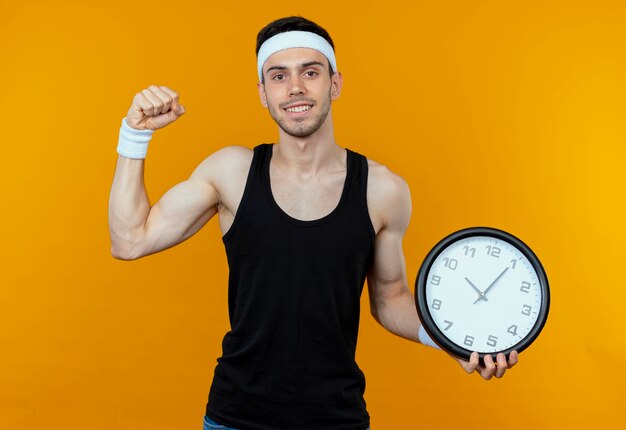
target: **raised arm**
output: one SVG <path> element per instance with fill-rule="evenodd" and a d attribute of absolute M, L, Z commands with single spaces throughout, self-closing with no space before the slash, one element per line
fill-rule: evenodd
<path fill-rule="evenodd" d="M 112 255 L 117 259 L 133 260 L 171 247 L 187 239 L 195 233 L 215 215 L 221 202 L 217 177 L 228 177 L 232 170 L 241 170 L 241 161 L 245 162 L 248 150 L 244 148 L 230 147 L 218 151 L 204 160 L 194 171 L 189 178 L 169 189 L 153 207 L 150 204 L 144 184 L 144 158 L 128 158 L 137 152 L 132 145 L 128 151 L 120 150 L 130 156 L 119 155 L 109 200 L 109 221 Z M 137 130 L 156 130 L 174 122 L 185 110 L 178 103 L 178 94 L 166 87 L 157 87 L 153 85 L 137 94 L 125 120 L 127 125 Z M 219 182 L 227 189 L 236 177 Z"/>

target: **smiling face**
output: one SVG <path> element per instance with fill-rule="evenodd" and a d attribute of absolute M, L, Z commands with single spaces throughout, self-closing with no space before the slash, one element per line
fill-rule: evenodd
<path fill-rule="evenodd" d="M 338 98 L 341 90 L 341 76 L 338 72 L 330 76 L 329 62 L 324 55 L 317 50 L 306 48 L 290 48 L 275 53 L 269 57 L 263 66 L 264 83 L 259 83 L 258 86 L 262 104 L 269 109 L 270 115 L 284 132 L 291 136 L 298 137 L 306 137 L 310 136 L 323 126 L 330 110 L 331 100 Z"/>

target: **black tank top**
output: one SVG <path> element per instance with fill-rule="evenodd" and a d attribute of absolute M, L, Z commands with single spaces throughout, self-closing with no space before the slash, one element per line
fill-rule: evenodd
<path fill-rule="evenodd" d="M 231 328 L 222 341 L 223 354 L 216 367 L 206 409 L 207 416 L 224 425 L 242 430 L 365 430 L 370 426 L 364 398 L 365 378 L 355 361 L 362 289 L 372 257 L 375 233 L 368 214 L 366 198 L 367 162 L 365 157 L 347 149 L 347 173 L 339 203 L 331 213 L 317 220 L 303 221 L 291 217 L 280 208 L 272 196 L 269 171 L 273 144 L 256 146 L 243 196 L 231 227 L 223 238 L 229 266 L 229 316 Z"/>

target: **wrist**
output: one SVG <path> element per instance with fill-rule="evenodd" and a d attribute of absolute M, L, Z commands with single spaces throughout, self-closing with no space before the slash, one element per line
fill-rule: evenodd
<path fill-rule="evenodd" d="M 419 340 L 422 344 L 441 350 L 441 349 L 428 335 L 425 329 L 424 329 L 423 325 L 420 325 L 419 332 L 418 337 L 419 335 Z"/>
<path fill-rule="evenodd" d="M 119 133 L 119 137 L 117 151 L 119 154 L 127 158 L 140 159 L 146 159 L 148 144 L 152 137 L 154 130 L 141 130 L 130 127 L 127 123 L 125 118 L 123 118 Z"/>

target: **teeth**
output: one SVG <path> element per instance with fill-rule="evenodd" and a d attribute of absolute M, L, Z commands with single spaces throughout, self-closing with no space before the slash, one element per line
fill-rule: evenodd
<path fill-rule="evenodd" d="M 308 105 L 302 105 L 304 106 L 299 106 L 291 108 L 287 108 L 287 111 L 290 112 L 301 112 L 309 110 L 312 107 Z"/>

